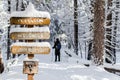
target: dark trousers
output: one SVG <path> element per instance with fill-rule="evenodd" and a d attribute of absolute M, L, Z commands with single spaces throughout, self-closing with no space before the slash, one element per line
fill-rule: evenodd
<path fill-rule="evenodd" d="M 55 63 L 57 60 L 60 61 L 60 51 L 55 51 Z"/>

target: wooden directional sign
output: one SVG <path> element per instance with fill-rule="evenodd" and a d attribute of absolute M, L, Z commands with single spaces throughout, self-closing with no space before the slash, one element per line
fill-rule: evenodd
<path fill-rule="evenodd" d="M 13 40 L 30 40 L 43 39 L 49 39 L 50 37 L 50 32 L 15 32 L 10 34 L 10 38 Z"/>
<path fill-rule="evenodd" d="M 15 45 L 18 43 L 14 43 L 11 47 L 11 50 L 12 54 L 49 54 L 50 52 L 50 44 L 46 43 L 48 44 L 44 46 L 44 41 L 41 45 L 41 43 L 24 43 L 19 45 Z M 37 46 L 32 46 L 35 45 Z M 43 45 L 42 46 L 42 44 L 43 44 Z"/>
<path fill-rule="evenodd" d="M 26 17 L 27 18 L 23 17 L 11 17 L 10 20 L 10 24 L 13 25 L 38 25 L 42 26 L 45 25 L 43 26 L 48 25 L 50 24 L 50 19 L 48 18 L 42 18 L 32 17 L 34 18 Z"/>
<path fill-rule="evenodd" d="M 24 65 L 23 66 L 23 73 L 26 74 L 37 74 L 38 72 L 38 61 L 23 61 Z"/>

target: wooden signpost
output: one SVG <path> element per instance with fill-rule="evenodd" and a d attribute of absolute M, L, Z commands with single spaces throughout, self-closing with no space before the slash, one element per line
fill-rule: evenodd
<path fill-rule="evenodd" d="M 49 45 L 50 45 L 48 42 L 48 46 L 34 46 L 30 45 L 33 43 L 26 43 L 22 43 L 20 47 L 20 45 L 13 44 L 15 45 L 11 46 L 11 50 L 12 54 L 49 54 L 50 53 L 50 49 Z M 40 43 L 36 43 L 34 44 L 39 45 L 39 44 L 42 45 Z M 24 44 L 27 45 L 25 46 L 24 45 Z M 27 44 L 29 45 L 28 47 Z M 23 44 L 23 45 L 22 45 L 22 44 Z"/>
<path fill-rule="evenodd" d="M 38 40 L 36 39 L 40 40 L 38 39 L 44 39 L 45 40 L 50 38 L 50 32 L 15 32 L 10 34 L 10 38 L 13 40 Z"/>
<path fill-rule="evenodd" d="M 23 73 L 26 74 L 37 74 L 38 72 L 38 61 L 34 61 L 30 60 L 32 61 L 24 61 L 23 64 L 24 64 L 23 67 Z"/>
<path fill-rule="evenodd" d="M 39 27 L 39 25 L 43 26 L 51 24 L 50 23 L 50 19 L 48 18 L 43 18 L 29 17 L 24 18 L 26 17 L 11 17 L 10 19 L 10 23 L 13 25 L 38 25 Z"/>
<path fill-rule="evenodd" d="M 23 64 L 24 62 L 23 68 L 23 72 L 24 74 L 28 74 L 28 80 L 34 80 L 33 76 L 38 73 L 38 61 L 33 61 L 34 55 L 35 54 L 49 54 L 50 52 L 50 44 L 47 42 L 33 42 L 36 40 L 42 39 L 46 40 L 50 38 L 50 33 L 49 29 L 48 31 L 44 30 L 47 29 L 43 26 L 49 25 L 50 23 L 50 17 L 49 19 L 50 14 L 46 16 L 49 16 L 47 17 L 43 17 L 42 12 L 38 13 L 35 13 L 42 15 L 38 17 L 16 17 L 12 16 L 10 19 L 10 24 L 13 25 L 25 25 L 25 27 L 26 27 L 28 31 L 25 31 L 21 30 L 17 31 L 17 29 L 10 33 L 10 38 L 13 40 L 27 40 L 27 42 L 17 42 L 12 44 L 11 47 L 11 53 L 14 54 L 28 54 L 28 57 L 29 61 L 24 61 Z M 36 30 L 35 32 L 34 28 L 32 31 L 33 26 L 39 26 L 44 27 L 42 30 L 43 31 Z M 34 9 L 33 5 L 31 3 L 27 6 L 31 7 L 29 9 Z M 38 11 L 33 10 L 33 11 L 38 12 Z M 30 10 L 26 10 L 28 11 Z M 29 13 L 31 13 L 30 11 Z M 15 12 L 14 14 L 16 14 Z"/>

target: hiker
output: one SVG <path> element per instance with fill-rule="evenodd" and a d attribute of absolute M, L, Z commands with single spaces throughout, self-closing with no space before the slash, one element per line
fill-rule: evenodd
<path fill-rule="evenodd" d="M 60 54 L 61 44 L 58 38 L 57 38 L 55 42 L 54 43 L 53 49 L 55 49 L 55 63 L 57 60 L 57 58 L 60 63 Z"/>

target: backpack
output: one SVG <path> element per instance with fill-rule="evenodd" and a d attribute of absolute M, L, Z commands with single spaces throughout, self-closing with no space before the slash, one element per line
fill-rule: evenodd
<path fill-rule="evenodd" d="M 61 48 L 61 43 L 58 43 L 56 46 L 56 48 L 60 50 Z"/>

